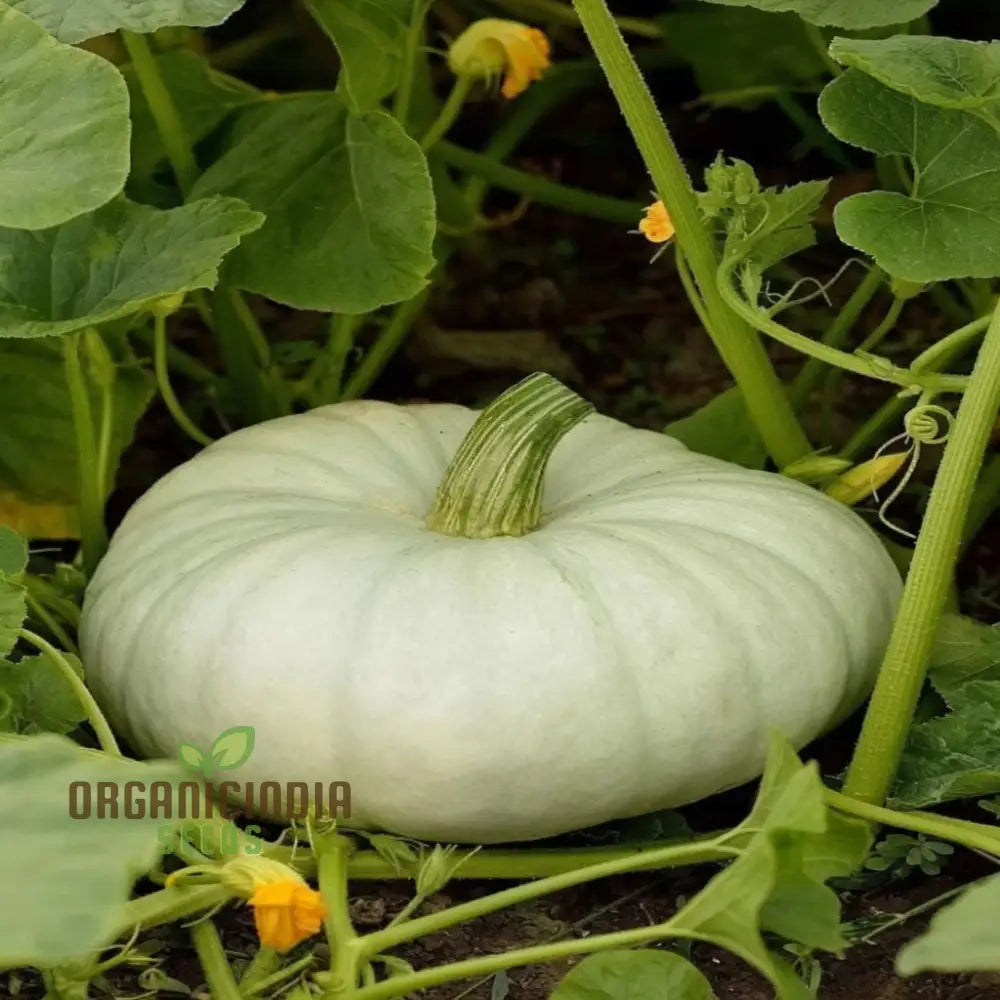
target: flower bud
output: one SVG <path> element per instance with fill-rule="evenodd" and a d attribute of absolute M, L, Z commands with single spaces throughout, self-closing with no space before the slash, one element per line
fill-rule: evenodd
<path fill-rule="evenodd" d="M 514 21 L 492 18 L 485 18 L 472 23 L 450 46 L 448 54 L 449 66 L 456 75 L 491 80 L 503 74 L 501 93 L 508 99 L 514 98 L 526 89 L 530 83 L 541 79 L 542 73 L 550 64 L 550 49 L 548 39 L 541 30 Z"/>
<path fill-rule="evenodd" d="M 871 495 L 896 475 L 904 465 L 910 456 L 909 452 L 881 455 L 858 465 L 839 476 L 825 490 L 826 494 L 843 503 L 852 506 Z"/>
<path fill-rule="evenodd" d="M 839 475 L 851 467 L 851 461 L 834 455 L 827 455 L 812 453 L 798 460 L 783 468 L 780 472 L 785 476 L 810 485 L 822 483 Z"/>

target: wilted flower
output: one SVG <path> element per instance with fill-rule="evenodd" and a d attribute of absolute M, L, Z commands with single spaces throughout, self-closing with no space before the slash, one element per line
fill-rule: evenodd
<path fill-rule="evenodd" d="M 501 91 L 504 97 L 511 99 L 523 92 L 532 82 L 541 79 L 543 72 L 550 64 L 550 46 L 547 38 L 541 30 L 510 20 L 487 18 L 473 22 L 450 46 L 448 57 L 450 67 L 456 75 L 490 79 L 503 75 Z"/>
<path fill-rule="evenodd" d="M 826 494 L 843 503 L 853 506 L 872 494 L 896 475 L 910 457 L 909 452 L 882 455 L 857 465 L 837 477 L 825 490 Z"/>
<path fill-rule="evenodd" d="M 645 208 L 645 217 L 638 223 L 638 231 L 652 243 L 664 243 L 670 240 L 675 234 L 675 227 L 662 201 L 658 200 Z"/>

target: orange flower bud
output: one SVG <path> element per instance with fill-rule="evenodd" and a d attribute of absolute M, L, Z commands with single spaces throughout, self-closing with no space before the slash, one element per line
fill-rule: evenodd
<path fill-rule="evenodd" d="M 278 882 L 264 882 L 257 886 L 249 900 L 254 912 L 255 925 L 262 945 L 283 953 L 319 931 L 327 910 L 320 893 L 298 879 L 289 879 Z"/>
<path fill-rule="evenodd" d="M 662 201 L 658 201 L 645 208 L 645 217 L 638 223 L 638 231 L 652 243 L 664 243 L 670 240 L 675 234 L 675 227 Z"/>

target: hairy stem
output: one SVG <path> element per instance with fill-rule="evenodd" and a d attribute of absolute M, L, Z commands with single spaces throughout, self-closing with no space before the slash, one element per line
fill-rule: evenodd
<path fill-rule="evenodd" d="M 911 563 L 896 621 L 844 786 L 847 795 L 879 806 L 885 799 L 894 778 L 925 675 L 935 631 L 948 594 L 970 500 L 1000 405 L 1000 304 L 995 309 L 960 406 L 937 473 Z"/>

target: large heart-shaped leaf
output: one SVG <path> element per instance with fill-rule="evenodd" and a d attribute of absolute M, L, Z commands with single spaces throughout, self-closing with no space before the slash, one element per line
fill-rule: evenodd
<path fill-rule="evenodd" d="M 213 26 L 221 23 L 242 6 L 245 0 L 9 0 L 10 4 L 26 14 L 63 42 L 74 44 L 96 36 L 111 33 L 122 29 L 140 33 L 149 33 L 166 26 Z"/>
<path fill-rule="evenodd" d="M 120 74 L 110 63 L 96 55 L 58 43 L 30 19 L 0 1 L 0 225 L 34 230 L 54 226 L 106 203 L 122 190 L 129 170 L 129 102 L 127 89 Z"/>
<path fill-rule="evenodd" d="M 164 211 L 118 199 L 89 214 L 76 218 L 61 226 L 35 232 L 0 228 L 0 337 L 37 337 L 66 333 L 135 313 L 151 300 L 199 288 L 214 287 L 220 262 L 244 235 L 259 227 L 263 218 L 237 199 L 213 198 Z"/>
<path fill-rule="evenodd" d="M 838 203 L 834 218 L 838 234 L 845 243 L 873 255 L 881 267 L 895 277 L 920 283 L 965 277 L 992 277 L 1000 274 L 1000 136 L 990 125 L 969 111 L 931 106 L 883 84 L 856 69 L 849 69 L 824 89 L 820 101 L 820 113 L 828 129 L 844 141 L 882 155 L 898 154 L 912 161 L 914 181 L 910 195 L 882 190 L 851 196 Z"/>
<path fill-rule="evenodd" d="M 729 6 L 749 6 L 767 12 L 793 12 L 812 24 L 859 30 L 885 25 L 901 24 L 919 17 L 935 6 L 939 0 L 708 0 L 708 2 Z"/>
<path fill-rule="evenodd" d="M 74 537 L 76 532 L 75 514 L 78 497 L 77 453 L 64 370 L 64 343 L 60 337 L 28 340 L 0 339 L 0 498 L 20 508 L 20 529 L 32 537 Z M 113 389 L 113 418 L 109 463 L 115 470 L 122 451 L 131 442 L 136 425 L 153 395 L 153 378 L 123 353 L 120 349 Z M 65 510 L 63 524 L 46 519 L 55 508 Z M 96 413 L 100 411 L 100 401 L 96 393 L 91 400 Z"/>
<path fill-rule="evenodd" d="M 928 104 L 959 109 L 980 109 L 994 118 L 1000 105 L 1000 42 L 974 42 L 943 37 L 899 35 L 880 40 L 837 38 L 831 42 L 830 55 L 840 63 L 860 70 L 892 88 Z"/>
<path fill-rule="evenodd" d="M 237 196 L 268 216 L 262 229 L 244 242 L 227 263 L 226 278 L 231 284 L 298 308 L 360 313 L 413 297 L 424 287 L 433 264 L 432 245 L 435 230 L 433 193 L 426 161 L 419 147 L 390 115 L 377 111 L 355 116 L 332 94 L 311 94 L 277 100 L 241 113 L 229 150 L 201 176 L 192 193 L 195 198 L 219 193 Z"/>
<path fill-rule="evenodd" d="M 77 727 L 86 717 L 77 693 L 56 663 L 44 653 L 25 657 L 13 663 L 0 658 L 0 732 L 31 734 L 43 732 L 68 733 Z M 83 677 L 82 665 L 76 657 L 65 653 L 64 657 L 79 678 Z"/>
<path fill-rule="evenodd" d="M 173 821 L 150 816 L 147 808 L 142 816 L 100 817 L 96 811 L 98 781 L 117 787 L 123 809 L 126 782 L 141 782 L 143 791 L 128 796 L 134 805 L 147 805 L 142 796 L 154 781 L 175 782 L 184 778 L 178 765 L 162 763 L 146 764 L 88 753 L 63 736 L 41 735 L 24 738 L 0 738 L 0 882 L 3 886 L 4 904 L 0 909 L 0 967 L 37 966 L 46 967 L 80 958 L 109 943 L 107 938 L 118 929 L 122 907 L 136 878 L 151 868 L 163 843 L 171 844 Z M 90 789 L 91 812 L 76 819 L 69 809 L 70 789 L 76 789 L 77 813 L 83 813 L 84 789 Z"/>
<path fill-rule="evenodd" d="M 306 0 L 306 6 L 336 46 L 341 62 L 337 93 L 353 111 L 362 112 L 374 109 L 380 100 L 394 91 L 399 81 L 406 36 L 413 6 L 418 0 Z"/>

